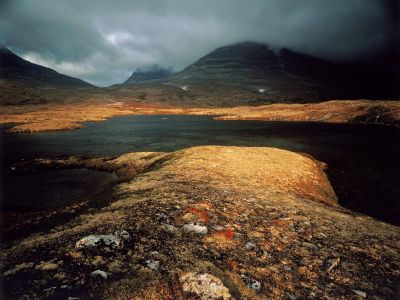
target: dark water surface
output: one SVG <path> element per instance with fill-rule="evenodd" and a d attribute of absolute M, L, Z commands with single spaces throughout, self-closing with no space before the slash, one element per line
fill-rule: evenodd
<path fill-rule="evenodd" d="M 400 224 L 400 133 L 398 129 L 361 125 L 313 123 L 299 122 L 224 121 L 217 121 L 208 116 L 172 116 L 129 116 L 115 117 L 103 122 L 87 123 L 85 128 L 77 130 L 27 134 L 5 134 L 6 126 L 0 126 L 2 156 L 3 160 L 3 185 L 6 190 L 16 189 L 17 180 L 4 180 L 4 170 L 12 163 L 21 159 L 29 159 L 39 157 L 52 157 L 64 155 L 114 156 L 124 153 L 138 151 L 172 151 L 198 145 L 266 146 L 307 153 L 328 164 L 328 176 L 342 205 L 349 208 L 395 224 Z M 81 181 L 68 183 L 76 188 L 80 186 L 88 186 L 82 180 L 82 176 L 78 176 Z M 18 199 L 4 199 L 7 202 L 29 201 L 20 195 Z M 29 188 L 23 193 L 29 193 Z"/>
<path fill-rule="evenodd" d="M 3 204 L 5 211 L 15 211 L 24 212 L 50 210 L 61 208 L 74 203 L 80 200 L 87 200 L 101 191 L 103 187 L 117 179 L 117 175 L 111 173 L 95 171 L 86 169 L 64 169 L 52 171 L 37 173 L 29 175 L 14 175 L 4 174 L 4 181 L 6 184 L 4 197 L 6 198 Z"/>

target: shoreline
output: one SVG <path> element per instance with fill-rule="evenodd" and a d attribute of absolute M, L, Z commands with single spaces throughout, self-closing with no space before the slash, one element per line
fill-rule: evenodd
<path fill-rule="evenodd" d="M 397 128 L 400 126 L 400 101 L 345 100 L 333 100 L 314 104 L 273 104 L 258 106 L 242 106 L 226 108 L 189 108 L 121 102 L 113 103 L 96 103 L 34 106 L 25 109 L 34 111 L 23 112 L 25 107 L 14 107 L 17 113 L 8 107 L 9 111 L 0 115 L 0 124 L 14 124 L 7 132 L 28 133 L 78 129 L 84 127 L 83 123 L 104 121 L 115 116 L 132 115 L 213 115 L 218 120 L 241 120 L 314 122 L 361 124 L 367 124 L 380 125 Z"/>

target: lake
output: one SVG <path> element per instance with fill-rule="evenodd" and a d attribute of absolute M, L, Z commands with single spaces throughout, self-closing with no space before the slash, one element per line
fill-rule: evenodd
<path fill-rule="evenodd" d="M 113 156 L 136 151 L 158 151 L 167 152 L 198 145 L 266 146 L 307 153 L 328 164 L 328 176 L 341 204 L 346 207 L 398 225 L 400 210 L 400 133 L 398 129 L 364 125 L 338 124 L 299 122 L 226 121 L 219 121 L 210 116 L 156 115 L 154 116 L 125 116 L 115 117 L 103 122 L 90 122 L 85 124 L 85 129 L 25 134 L 12 134 L 6 133 L 7 126 L 0 126 L 2 157 L 3 161 L 2 168 L 5 203 L 25 204 L 30 208 L 44 209 L 43 200 L 39 203 L 32 197 L 23 197 L 30 193 L 29 188 L 14 195 L 12 200 L 10 191 L 18 190 L 18 178 L 3 175 L 5 171 L 13 162 L 40 157 L 53 157 L 65 155 Z M 93 182 L 87 183 L 82 178 L 98 177 L 98 180 L 106 180 L 97 174 L 75 176 L 71 172 L 68 185 L 78 191 L 80 187 L 89 188 Z M 52 191 L 47 199 L 46 192 L 42 191 L 39 195 L 48 202 L 57 202 L 53 195 L 58 192 Z M 30 177 L 36 186 L 41 180 Z M 9 205 L 4 209 L 17 209 L 18 206 Z M 62 178 L 67 179 L 69 173 L 63 173 Z M 49 204 L 48 208 L 54 207 Z"/>

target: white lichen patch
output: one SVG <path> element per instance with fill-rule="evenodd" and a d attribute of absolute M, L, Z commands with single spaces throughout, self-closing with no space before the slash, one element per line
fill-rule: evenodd
<path fill-rule="evenodd" d="M 206 273 L 200 274 L 193 272 L 183 273 L 179 280 L 183 283 L 183 290 L 188 293 L 193 294 L 197 296 L 202 300 L 221 299 L 227 300 L 232 298 L 228 288 L 224 286 L 224 285 L 220 279 L 212 275 Z"/>
<path fill-rule="evenodd" d="M 94 248 L 103 246 L 107 248 L 116 249 L 121 249 L 123 246 L 124 239 L 125 240 L 129 238 L 129 234 L 125 231 L 120 231 L 122 232 L 117 232 L 113 234 L 107 235 L 90 235 L 83 238 L 78 241 L 75 246 L 76 249 L 80 250 L 88 248 Z"/>
<path fill-rule="evenodd" d="M 193 223 L 188 223 L 190 224 L 186 224 L 182 227 L 187 231 L 192 232 L 199 234 L 207 234 L 208 232 L 208 230 L 206 226 Z"/>

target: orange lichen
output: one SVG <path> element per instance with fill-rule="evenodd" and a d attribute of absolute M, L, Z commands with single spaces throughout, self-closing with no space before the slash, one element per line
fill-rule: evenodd
<path fill-rule="evenodd" d="M 235 234 L 234 230 L 229 228 L 227 229 L 221 230 L 216 232 L 215 234 L 219 236 L 223 237 L 229 240 L 232 240 L 234 238 Z"/>
<path fill-rule="evenodd" d="M 238 262 L 231 260 L 226 260 L 225 262 L 227 266 L 228 266 L 231 271 L 235 271 L 239 270 L 240 266 Z"/>
<path fill-rule="evenodd" d="M 189 207 L 185 210 L 189 213 L 196 215 L 199 221 L 204 222 L 208 222 L 210 218 L 209 217 L 208 212 L 205 210 L 195 208 L 191 207 Z"/>

